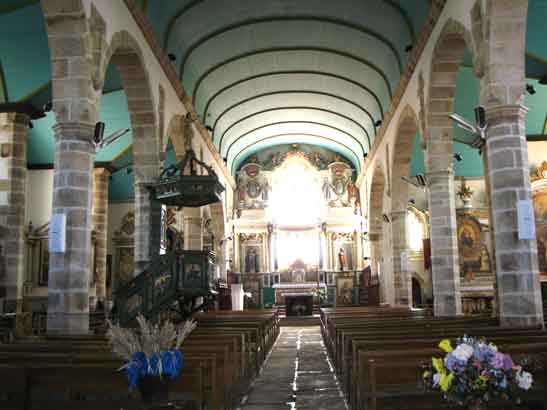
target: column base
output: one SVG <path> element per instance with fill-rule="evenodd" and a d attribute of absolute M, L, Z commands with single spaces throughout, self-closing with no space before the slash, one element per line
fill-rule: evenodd
<path fill-rule="evenodd" d="M 86 335 L 90 334 L 89 325 L 89 313 L 73 313 L 58 312 L 54 313 L 48 313 L 47 318 L 47 334 L 52 335 Z"/>

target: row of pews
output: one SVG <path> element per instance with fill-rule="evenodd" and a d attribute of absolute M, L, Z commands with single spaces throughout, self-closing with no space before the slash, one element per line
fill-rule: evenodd
<path fill-rule="evenodd" d="M 321 310 L 322 331 L 326 346 L 351 410 L 430 410 L 450 407 L 442 399 L 439 393 L 425 391 L 421 377 L 423 364 L 430 362 L 432 356 L 441 357 L 445 355 L 438 346 L 439 341 L 445 338 L 455 339 L 460 336 L 467 335 L 486 338 L 499 346 L 501 351 L 511 354 L 513 358 L 530 360 L 534 367 L 534 388 L 526 394 L 524 406 L 518 409 L 547 409 L 547 389 L 545 385 L 547 378 L 547 333 L 541 328 L 512 329 L 500 328 L 497 320 L 490 317 L 433 318 L 428 310 L 412 310 L 396 307 L 347 307 Z M 509 403 L 493 403 L 491 409 L 512 409 Z"/>
<path fill-rule="evenodd" d="M 68 337 L 45 337 L 41 339 L 0 345 L 0 410 L 100 410 L 141 409 L 137 391 L 129 393 L 127 380 L 124 374 L 116 371 L 123 363 L 120 359 L 112 354 L 105 335 L 88 335 L 90 336 Z M 229 311 L 209 312 L 196 315 L 198 326 L 183 344 L 184 361 L 182 374 L 171 386 L 171 399 L 186 409 L 230 410 L 236 407 L 252 380 L 256 376 L 279 333 L 279 318 L 277 310 L 249 310 L 240 312 Z"/>

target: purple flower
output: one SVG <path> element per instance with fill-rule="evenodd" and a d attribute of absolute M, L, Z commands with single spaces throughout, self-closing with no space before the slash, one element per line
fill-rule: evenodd
<path fill-rule="evenodd" d="M 490 360 L 490 364 L 493 368 L 497 369 L 501 369 L 505 367 L 504 366 L 505 355 L 499 352 L 496 352 L 492 358 Z"/>
<path fill-rule="evenodd" d="M 455 357 L 452 353 L 450 353 L 445 356 L 444 363 L 446 368 L 452 372 L 454 372 L 458 373 L 463 371 L 465 367 L 466 363 L 466 361 L 459 360 L 459 359 Z"/>
<path fill-rule="evenodd" d="M 504 353 L 503 368 L 505 370 L 510 370 L 513 368 L 514 364 L 511 357 L 509 355 L 505 354 Z"/>
<path fill-rule="evenodd" d="M 495 352 L 490 346 L 485 344 L 486 343 L 480 343 L 475 346 L 475 348 L 473 354 L 474 358 L 480 361 L 485 361 L 490 359 L 495 353 Z"/>

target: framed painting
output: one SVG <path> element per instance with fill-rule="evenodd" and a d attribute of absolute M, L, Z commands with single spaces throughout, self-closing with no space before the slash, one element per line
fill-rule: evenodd
<path fill-rule="evenodd" d="M 353 305 L 354 283 L 354 279 L 353 275 L 339 275 L 336 280 L 337 290 L 336 306 L 349 306 Z"/>

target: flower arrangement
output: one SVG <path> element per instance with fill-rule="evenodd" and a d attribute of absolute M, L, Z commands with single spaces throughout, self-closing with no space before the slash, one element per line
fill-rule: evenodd
<path fill-rule="evenodd" d="M 107 333 L 113 352 L 127 361 L 119 370 L 125 370 L 129 383 L 130 391 L 145 377 L 161 377 L 166 376 L 173 379 L 179 376 L 183 366 L 183 354 L 179 349 L 185 338 L 195 329 L 196 325 L 195 321 L 186 321 L 182 326 L 176 327 L 172 322 L 167 322 L 160 326 L 149 322 L 141 314 L 137 318 L 139 329 L 123 328 L 109 322 L 109 329 Z"/>
<path fill-rule="evenodd" d="M 533 380 L 531 373 L 523 370 L 522 366 L 515 364 L 509 355 L 499 352 L 497 346 L 480 339 L 465 336 L 458 339 L 456 348 L 452 347 L 450 340 L 446 339 L 441 341 L 439 346 L 446 354 L 444 358 L 433 357 L 431 364 L 427 366 L 423 374 L 426 388 L 442 391 L 444 398 L 459 405 L 470 406 L 479 406 L 495 398 L 520 401 L 519 392 L 530 390 Z"/>

